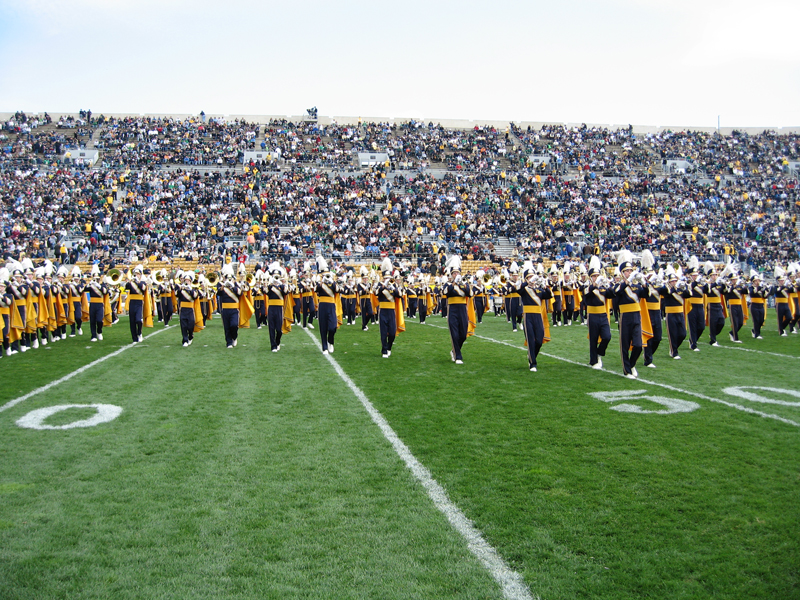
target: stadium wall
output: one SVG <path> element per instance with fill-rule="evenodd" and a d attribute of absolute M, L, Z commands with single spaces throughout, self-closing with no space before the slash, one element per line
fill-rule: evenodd
<path fill-rule="evenodd" d="M 336 116 L 330 117 L 320 116 L 317 121 L 322 126 L 335 122 L 340 125 L 357 125 L 361 122 L 387 122 L 391 124 L 400 124 L 413 120 L 424 123 L 432 122 L 453 129 L 471 129 L 477 126 L 492 126 L 501 131 L 508 127 L 510 120 L 482 119 L 467 120 L 461 119 L 446 119 L 430 117 L 388 117 L 358 116 Z M 307 115 L 206 114 L 206 120 L 223 117 L 227 120 L 245 119 L 247 122 L 266 123 L 273 119 L 284 119 L 296 122 L 309 120 Z M 639 134 L 658 133 L 664 131 L 693 131 L 711 133 L 717 131 L 716 127 L 707 127 L 676 125 L 633 125 L 633 132 Z M 724 135 L 730 135 L 734 130 L 754 135 L 767 131 L 773 131 L 778 134 L 800 134 L 800 126 L 790 127 L 777 127 L 762 126 L 758 127 L 721 127 L 720 132 Z M 93 117 L 102 114 L 106 117 L 122 118 L 132 116 L 186 118 L 199 116 L 198 114 L 178 113 L 147 113 L 136 115 L 129 113 L 107 113 L 100 111 L 93 111 Z M 538 130 L 544 125 L 563 125 L 569 128 L 582 126 L 584 123 L 566 123 L 530 121 L 514 121 L 518 127 L 525 129 L 529 126 Z M 611 130 L 627 128 L 629 124 L 611 124 L 585 123 L 589 127 L 607 128 Z M 58 121 L 61 116 L 77 116 L 77 113 L 57 113 L 48 111 L 53 121 Z M 14 112 L 0 112 L 0 119 L 4 122 L 13 117 Z"/>

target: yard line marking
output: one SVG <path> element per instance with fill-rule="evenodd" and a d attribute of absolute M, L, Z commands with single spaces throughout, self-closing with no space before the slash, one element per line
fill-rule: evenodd
<path fill-rule="evenodd" d="M 760 350 L 725 345 L 721 345 L 718 347 L 733 350 L 763 354 L 775 356 L 783 358 L 796 359 L 800 359 L 800 356 L 787 355 L 779 353 L 771 352 Z"/>
<path fill-rule="evenodd" d="M 721 404 L 748 413 L 770 419 L 776 420 L 789 425 L 800 427 L 800 423 L 785 418 L 777 415 L 760 411 L 738 404 L 715 398 L 699 393 L 685 390 L 663 383 L 637 378 L 636 381 L 692 396 L 712 402 Z M 540 354 L 551 358 L 586 368 L 591 368 L 590 365 L 544 352 L 540 352 Z M 474 337 L 488 341 L 527 351 L 527 349 L 504 341 L 476 334 Z M 601 369 L 602 372 L 621 377 L 624 377 L 624 374 L 605 369 Z M 448 329 L 442 326 L 434 325 L 432 326 L 442 329 Z"/>
<path fill-rule="evenodd" d="M 481 533 L 474 525 L 449 498 L 446 492 L 432 476 L 428 469 L 417 460 L 409 449 L 397 435 L 387 421 L 355 383 L 351 380 L 338 363 L 331 355 L 324 355 L 341 378 L 360 401 L 373 421 L 375 423 L 414 476 L 421 484 L 439 511 L 443 513 L 453 527 L 466 541 L 469 549 L 487 570 L 501 587 L 504 598 L 511 600 L 533 600 L 533 596 L 520 575 L 509 567 L 495 549 L 484 540 Z M 304 330 L 321 352 L 321 342 L 308 330 Z"/>
<path fill-rule="evenodd" d="M 136 344 L 131 343 L 80 368 L 64 376 L 59 379 L 34 390 L 16 399 L 12 400 L 0 407 L 0 413 L 32 397 L 59 385 L 75 376 L 80 374 L 102 362 L 117 355 L 130 348 L 135 347 Z M 175 326 L 171 325 L 160 329 L 143 338 L 145 340 Z"/>

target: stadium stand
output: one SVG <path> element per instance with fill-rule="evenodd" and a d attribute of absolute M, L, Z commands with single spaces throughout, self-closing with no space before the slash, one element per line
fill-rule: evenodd
<path fill-rule="evenodd" d="M 295 263 L 321 253 L 341 263 L 378 262 L 387 254 L 424 270 L 440 268 L 446 254 L 459 252 L 471 265 L 496 266 L 532 253 L 547 261 L 649 248 L 662 260 L 685 260 L 691 255 L 720 262 L 730 256 L 745 268 L 764 268 L 798 259 L 798 134 L 772 132 L 634 131 L 633 127 L 615 128 L 558 125 L 453 127 L 416 121 L 339 123 L 318 118 L 234 118 L 195 116 L 105 116 L 82 110 L 78 115 L 5 115 L 0 139 L 0 240 L 4 257 L 21 255 L 67 263 L 137 264 L 143 261 L 190 265 L 278 259 Z M 358 153 L 385 153 L 388 162 L 360 169 Z M 95 165 L 64 159 L 79 149 L 100 151 Z M 270 161 L 243 160 L 253 151 L 269 153 Z"/>

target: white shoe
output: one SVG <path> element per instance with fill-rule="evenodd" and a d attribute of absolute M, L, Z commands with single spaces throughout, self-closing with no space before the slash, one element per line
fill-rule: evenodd
<path fill-rule="evenodd" d="M 734 343 L 740 344 L 743 342 L 740 340 L 734 340 Z"/>
<path fill-rule="evenodd" d="M 387 351 L 388 355 L 389 356 L 391 356 L 391 350 Z"/>
<path fill-rule="evenodd" d="M 273 354 L 274 353 L 276 353 L 279 351 L 276 349 L 272 349 Z"/>
<path fill-rule="evenodd" d="M 649 367 L 647 368 L 651 368 L 655 369 L 656 367 L 657 366 L 652 363 L 649 364 L 645 366 Z"/>
<path fill-rule="evenodd" d="M 306 326 L 304 326 L 303 329 L 306 330 L 309 328 Z"/>
<path fill-rule="evenodd" d="M 31 345 L 32 349 L 38 349 L 39 347 L 39 343 L 38 339 L 34 339 Z"/>
<path fill-rule="evenodd" d="M 18 353 L 18 351 L 9 349 L 8 353 L 7 354 L 8 356 L 13 355 Z"/>
<path fill-rule="evenodd" d="M 77 335 L 75 334 L 69 334 L 70 339 L 71 338 L 73 338 Z"/>
<path fill-rule="evenodd" d="M 761 340 L 763 340 L 763 337 L 759 335 L 759 336 L 756 337 L 756 339 Z"/>
<path fill-rule="evenodd" d="M 734 342 L 735 340 L 734 336 L 732 332 L 729 332 L 729 335 L 730 341 Z"/>
<path fill-rule="evenodd" d="M 794 334 L 798 334 L 798 330 L 795 329 L 790 333 Z"/>
<path fill-rule="evenodd" d="M 787 333 L 785 331 L 779 335 L 782 337 L 787 337 Z"/>
<path fill-rule="evenodd" d="M 454 361 L 455 361 L 455 354 L 453 350 L 450 351 L 451 360 Z"/>
<path fill-rule="evenodd" d="M 334 348 L 333 344 L 329 344 L 328 347 L 330 353 L 332 354 L 334 352 Z"/>
<path fill-rule="evenodd" d="M 680 360 L 682 358 L 678 355 L 676 355 L 672 357 L 674 358 L 672 359 L 676 360 Z"/>
<path fill-rule="evenodd" d="M 182 346 L 184 347 L 188 347 L 189 345 L 189 343 L 187 342 L 183 342 Z"/>
<path fill-rule="evenodd" d="M 138 341 L 141 342 L 143 341 L 143 336 L 141 335 L 138 336 Z"/>
<path fill-rule="evenodd" d="M 133 340 L 132 343 L 133 344 L 139 343 L 138 342 L 138 338 L 137 340 Z"/>
<path fill-rule="evenodd" d="M 323 350 L 323 355 L 327 355 L 329 354 L 328 350 Z"/>
<path fill-rule="evenodd" d="M 364 331 L 368 331 L 368 327 L 364 327 L 363 330 Z"/>
<path fill-rule="evenodd" d="M 61 336 L 62 341 L 67 339 L 67 335 L 66 333 Z M 72 337 L 74 337 L 73 335 Z"/>
<path fill-rule="evenodd" d="M 46 346 L 48 342 L 46 338 L 44 338 L 41 340 L 41 344 L 44 346 Z"/>
<path fill-rule="evenodd" d="M 193 338 L 188 341 L 189 346 L 191 346 L 193 342 Z"/>
<path fill-rule="evenodd" d="M 91 337 L 90 342 L 96 342 L 97 340 L 97 338 L 92 338 Z"/>
<path fill-rule="evenodd" d="M 601 370 L 602 368 L 602 364 L 599 362 L 598 362 L 593 365 L 591 365 L 591 368 L 595 370 Z"/>
<path fill-rule="evenodd" d="M 77 334 L 79 335 L 83 335 L 82 328 L 80 328 L 77 330 Z"/>
<path fill-rule="evenodd" d="M 233 341 L 233 345 L 235 348 L 238 344 L 238 338 Z"/>
<path fill-rule="evenodd" d="M 638 372 L 636 368 L 634 367 L 632 367 L 631 372 L 634 377 L 638 377 Z"/>
<path fill-rule="evenodd" d="M 537 368 L 535 367 L 531 367 L 530 370 L 532 372 L 537 372 Z"/>
<path fill-rule="evenodd" d="M 720 347 L 720 346 L 717 342 L 713 342 L 715 343 L 711 344 L 712 347 Z"/>
<path fill-rule="evenodd" d="M 103 339 L 103 334 L 99 333 L 98 334 L 98 338 L 101 342 Z"/>
<path fill-rule="evenodd" d="M 603 366 L 603 362 L 601 357 L 598 357 L 598 363 L 601 369 Z"/>
<path fill-rule="evenodd" d="M 625 377 L 629 379 L 636 379 L 636 377 L 634 375 L 630 374 L 626 374 Z"/>
<path fill-rule="evenodd" d="M 276 351 L 279 351 L 281 349 L 281 345 L 279 344 L 276 349 Z"/>
<path fill-rule="evenodd" d="M 233 345 L 229 345 L 228 344 L 227 349 L 233 349 Z"/>
<path fill-rule="evenodd" d="M 388 354 L 382 354 L 382 358 L 388 358 Z"/>
<path fill-rule="evenodd" d="M 457 360 L 456 359 L 455 364 L 463 364 L 463 361 L 461 360 Z"/>
<path fill-rule="evenodd" d="M 259 325 L 257 328 L 259 331 L 262 327 L 262 325 Z"/>
<path fill-rule="evenodd" d="M 311 324 L 308 324 L 308 328 L 313 330 L 314 328 L 315 327 Z"/>

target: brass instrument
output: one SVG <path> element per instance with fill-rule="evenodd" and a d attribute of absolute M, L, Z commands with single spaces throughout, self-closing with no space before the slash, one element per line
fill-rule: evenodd
<path fill-rule="evenodd" d="M 163 275 L 162 271 L 158 270 L 160 271 L 156 271 L 154 278 L 155 283 L 159 284 L 159 285 L 163 283 L 164 279 L 164 275 Z"/>
<path fill-rule="evenodd" d="M 215 287 L 219 282 L 219 273 L 217 272 L 213 272 L 209 274 L 205 277 L 205 278 L 209 286 Z"/>
<path fill-rule="evenodd" d="M 245 281 L 248 286 L 252 287 L 253 283 L 255 279 L 255 276 L 252 272 L 247 274 L 245 277 Z"/>
<path fill-rule="evenodd" d="M 123 281 L 124 275 L 119 269 L 113 268 L 108 271 L 107 276 L 110 285 L 114 286 L 118 286 L 124 283 Z"/>

